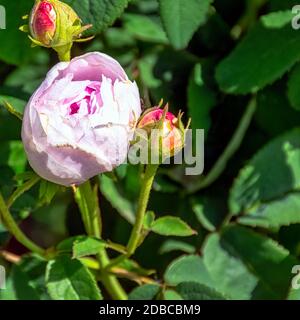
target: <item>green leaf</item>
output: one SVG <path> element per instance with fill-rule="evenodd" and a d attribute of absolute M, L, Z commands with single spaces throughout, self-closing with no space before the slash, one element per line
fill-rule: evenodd
<path fill-rule="evenodd" d="M 128 296 L 129 300 L 154 300 L 155 296 L 159 293 L 160 289 L 160 287 L 159 285 L 151 284 L 147 284 L 140 286 L 132 290 Z"/>
<path fill-rule="evenodd" d="M 28 284 L 32 287 L 33 287 L 39 296 L 40 300 L 50 300 L 50 298 L 47 291 L 45 279 L 45 272 L 47 264 L 47 261 L 36 255 L 32 254 L 33 255 L 29 255 L 23 256 L 21 261 L 18 266 L 19 266 L 22 271 L 26 274 L 29 279 Z"/>
<path fill-rule="evenodd" d="M 6 281 L 6 290 L 0 290 L 0 299 L 3 300 L 41 300 L 38 292 L 33 286 L 30 282 L 30 278 L 19 265 L 14 265 L 11 271 L 9 276 Z"/>
<path fill-rule="evenodd" d="M 292 289 L 291 292 L 290 292 L 288 297 L 287 300 L 292 300 L 299 301 L 300 299 L 300 290 L 298 289 Z"/>
<path fill-rule="evenodd" d="M 224 300 L 225 298 L 219 293 L 215 290 L 202 284 L 191 282 L 184 282 L 179 284 L 176 288 L 176 289 L 181 297 L 185 300 Z"/>
<path fill-rule="evenodd" d="M 45 239 L 42 241 L 47 241 L 49 234 L 55 235 L 56 239 L 64 239 L 68 235 L 67 224 L 67 220 L 68 210 L 70 207 L 70 202 L 73 198 L 69 196 L 63 195 L 64 196 L 54 198 L 51 203 L 47 206 L 36 208 L 30 212 L 34 220 L 39 223 L 39 225 L 43 226 L 47 232 L 41 230 L 39 234 L 40 239 Z"/>
<path fill-rule="evenodd" d="M 293 107 L 297 110 L 300 110 L 300 92 L 299 88 L 300 78 L 300 64 L 297 64 L 297 65 L 290 74 L 289 76 L 288 85 L 288 90 L 287 94 L 290 102 Z"/>
<path fill-rule="evenodd" d="M 163 292 L 164 300 L 183 300 L 183 299 L 176 291 L 168 289 Z"/>
<path fill-rule="evenodd" d="M 188 0 L 190 1 L 182 0 L 159 0 L 160 6 L 160 12 L 163 23 L 168 36 L 173 46 L 177 49 L 182 49 L 186 47 L 194 34 L 198 28 L 206 22 L 211 0 Z"/>
<path fill-rule="evenodd" d="M 6 288 L 5 290 L 0 290 L 0 300 L 49 300 L 50 298 L 47 292 L 45 282 L 45 270 L 47 262 L 43 259 L 37 256 L 33 255 L 27 255 L 21 258 L 23 259 L 17 264 L 13 265 L 10 271 L 7 275 Z"/>
<path fill-rule="evenodd" d="M 124 10 L 127 6 L 129 1 L 127 0 L 72 0 L 65 0 L 65 2 L 72 6 L 72 7 L 77 13 L 81 19 L 85 24 L 92 24 L 93 28 L 87 32 L 90 34 L 99 33 L 104 31 L 107 27 L 113 24 L 116 19 L 120 17 Z"/>
<path fill-rule="evenodd" d="M 147 54 L 149 55 L 145 55 L 140 59 L 139 60 L 138 64 L 140 72 L 141 79 L 146 86 L 151 89 L 160 87 L 162 83 L 162 80 L 157 77 L 154 73 L 154 69 L 158 59 L 157 55 L 153 54 Z"/>
<path fill-rule="evenodd" d="M 237 178 L 230 193 L 230 208 L 232 213 L 237 213 L 246 211 L 261 202 L 268 202 L 281 197 L 290 192 L 299 190 L 300 186 L 300 172 L 299 168 L 300 142 L 300 127 L 282 135 L 273 140 L 265 146 L 251 159 L 246 167 L 242 169 Z"/>
<path fill-rule="evenodd" d="M 5 142 L 1 142 L 1 144 L 0 165 L 7 165 L 17 174 L 24 172 L 27 163 L 27 159 L 26 155 L 24 151 L 23 145 L 21 141 L 7 141 Z"/>
<path fill-rule="evenodd" d="M 194 246 L 188 243 L 171 239 L 166 241 L 165 241 L 161 247 L 160 246 L 159 253 L 161 254 L 168 253 L 174 251 L 182 251 L 186 253 L 191 253 L 189 254 L 195 253 L 196 249 Z"/>
<path fill-rule="evenodd" d="M 30 42 L 26 34 L 20 31 L 19 28 L 24 22 L 21 17 L 28 14 L 32 8 L 33 4 L 31 1 L 23 0 L 19 0 L 17 6 L 12 2 L 8 0 L 2 0 L 0 4 L 5 7 L 7 19 L 6 20 L 6 29 L 0 31 L 0 37 L 1 48 L 0 53 L 0 59 L 9 64 L 19 65 L 23 63 L 28 61 L 33 55 L 37 49 L 30 48 Z"/>
<path fill-rule="evenodd" d="M 12 168 L 13 168 L 16 174 L 24 172 L 27 163 L 27 159 L 22 142 L 18 141 L 10 141 L 9 143 L 10 153 L 8 161 L 8 165 Z"/>
<path fill-rule="evenodd" d="M 294 16 L 294 15 L 291 10 L 287 10 L 289 11 L 283 11 L 273 12 L 269 14 L 262 17 L 261 20 L 263 25 L 267 28 L 273 29 L 280 28 L 281 28 L 286 25 L 291 23 L 291 21 Z"/>
<path fill-rule="evenodd" d="M 102 240 L 96 238 L 88 237 L 84 237 L 86 238 L 79 239 L 74 242 L 73 247 L 73 258 L 78 258 L 91 255 L 95 255 L 105 248 L 106 247 L 106 243 Z"/>
<path fill-rule="evenodd" d="M 179 218 L 170 216 L 164 216 L 166 217 L 159 218 L 152 223 L 151 227 L 151 231 L 152 231 L 158 234 L 166 236 L 188 236 L 195 235 L 196 233 L 197 232 L 192 229 L 184 222 Z"/>
<path fill-rule="evenodd" d="M 143 227 L 147 230 L 151 229 L 151 227 L 155 219 L 155 213 L 152 211 L 147 211 L 145 215 L 144 220 Z"/>
<path fill-rule="evenodd" d="M 257 286 L 258 280 L 248 269 L 246 264 L 244 264 L 242 260 L 233 250 L 230 243 L 225 243 L 218 234 L 212 234 L 208 239 L 203 249 L 203 257 L 204 263 L 212 278 L 217 285 L 216 286 L 217 290 L 230 299 L 236 299 L 247 300 L 251 298 L 253 292 Z"/>
<path fill-rule="evenodd" d="M 6 203 L 7 203 L 7 207 L 10 208 L 19 197 L 29 190 L 40 180 L 39 176 L 35 175 L 33 177 L 22 184 L 16 188 L 16 189 L 13 193 L 9 198 Z"/>
<path fill-rule="evenodd" d="M 126 248 L 119 244 L 113 243 L 109 241 L 105 242 L 105 241 L 97 238 L 84 235 L 78 235 L 63 240 L 55 247 L 61 253 L 68 253 L 73 254 L 73 258 L 79 258 L 84 256 L 95 255 L 104 248 L 108 248 L 113 250 L 117 252 L 125 254 L 126 252 Z"/>
<path fill-rule="evenodd" d="M 295 127 L 299 126 L 299 122 L 300 112 L 291 107 L 287 97 L 286 90 L 286 81 L 278 81 L 273 85 L 267 87 L 259 92 L 257 96 L 257 107 L 255 115 L 255 119 L 261 128 L 271 136 L 275 136 L 283 133 Z M 270 113 L 272 115 L 270 118 Z"/>
<path fill-rule="evenodd" d="M 35 54 L 34 59 L 34 63 L 32 63 L 20 66 L 11 72 L 9 74 L 5 80 L 4 85 L 14 89 L 18 88 L 18 92 L 23 95 L 31 96 L 33 93 L 40 85 L 45 78 L 48 71 L 49 62 L 49 51 L 44 50 L 40 50 L 32 49 Z M 22 34 L 26 39 L 26 34 Z M 30 42 L 28 38 L 29 44 Z"/>
<path fill-rule="evenodd" d="M 168 44 L 168 40 L 164 31 L 162 27 L 159 22 L 152 19 L 150 17 L 136 14 L 125 14 L 123 18 L 124 22 L 124 26 L 128 33 L 134 36 L 136 39 L 148 42 L 152 42 L 164 44 Z"/>
<path fill-rule="evenodd" d="M 295 192 L 300 191 L 300 170 L 299 166 L 300 148 L 300 129 L 295 129 L 273 140 L 262 149 L 251 159 L 246 167 L 241 171 L 232 188 L 230 193 L 229 204 L 231 213 L 236 214 L 243 213 L 243 218 L 239 218 L 245 223 L 252 220 L 255 224 L 265 226 L 276 226 L 287 225 L 291 223 L 299 222 L 300 216 L 298 209 L 299 202 L 294 199 L 298 196 Z"/>
<path fill-rule="evenodd" d="M 167 284 L 172 285 L 177 285 L 183 282 L 195 282 L 206 285 L 213 288 L 214 283 L 212 279 L 205 266 L 201 257 L 196 255 L 186 255 L 180 257 L 172 262 L 167 269 L 164 275 L 164 278 Z"/>
<path fill-rule="evenodd" d="M 132 47 L 136 45 L 136 41 L 133 36 L 133 35 L 123 28 L 116 28 L 112 27 L 108 29 L 107 29 L 105 33 L 105 38 L 108 46 L 114 48 L 123 49 L 127 47 Z"/>
<path fill-rule="evenodd" d="M 299 32 L 295 30 L 288 24 L 280 28 L 270 27 L 270 24 L 264 22 L 271 20 L 266 17 L 262 17 L 260 22 L 257 23 L 231 53 L 218 66 L 216 72 L 216 78 L 222 90 L 229 93 L 238 94 L 247 94 L 252 92 L 256 92 L 264 87 L 268 84 L 272 83 L 290 69 L 300 58 L 300 36 Z M 282 20 L 286 21 L 286 17 Z M 277 25 L 280 23 L 277 20 Z"/>
<path fill-rule="evenodd" d="M 278 229 L 282 226 L 287 226 L 293 224 L 300 223 L 300 192 L 298 192 L 293 194 L 289 194 L 280 199 L 271 202 L 249 210 L 246 215 L 242 216 L 238 219 L 239 223 L 256 227 L 261 227 L 274 229 Z"/>
<path fill-rule="evenodd" d="M 189 82 L 188 89 L 188 105 L 189 115 L 193 121 L 191 123 L 192 129 L 204 129 L 206 134 L 209 129 L 211 124 L 210 113 L 211 109 L 216 105 L 216 98 L 215 94 L 204 82 L 202 75 L 202 68 L 201 64 L 197 64 L 191 75 Z"/>
<path fill-rule="evenodd" d="M 101 300 L 102 298 L 98 287 L 94 278 L 90 272 L 81 262 L 66 255 L 62 255 L 48 262 L 46 273 L 46 280 L 48 291 L 52 299 L 59 300 Z"/>
<path fill-rule="evenodd" d="M 130 223 L 134 223 L 135 219 L 135 212 L 132 203 L 121 194 L 113 180 L 104 175 L 99 176 L 100 182 L 100 188 L 101 192 L 110 203 L 111 203 L 112 207 L 116 209 L 118 213 Z"/>
<path fill-rule="evenodd" d="M 73 251 L 73 247 L 75 242 L 78 241 L 83 240 L 89 237 L 85 235 L 78 235 L 76 236 L 70 237 L 61 241 L 56 247 L 56 248 L 59 252 L 68 253 L 72 253 Z"/>
<path fill-rule="evenodd" d="M 291 283 L 292 276 L 291 272 L 294 265 L 298 264 L 297 260 L 289 254 L 289 252 L 273 240 L 240 226 L 229 226 L 223 230 L 220 236 L 216 234 L 211 235 L 204 248 L 204 262 L 212 277 L 216 284 L 216 289 L 223 294 L 233 299 L 286 299 Z"/>
<path fill-rule="evenodd" d="M 211 232 L 214 232 L 221 225 L 222 221 L 227 214 L 226 201 L 215 193 L 213 196 L 199 196 L 191 198 L 191 203 L 192 209 L 196 216 L 198 220 L 204 228 Z"/>

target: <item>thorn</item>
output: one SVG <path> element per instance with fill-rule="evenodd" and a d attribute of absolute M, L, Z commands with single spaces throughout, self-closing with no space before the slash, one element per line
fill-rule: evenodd
<path fill-rule="evenodd" d="M 94 36 L 89 36 L 91 37 L 83 38 L 79 38 L 74 40 L 74 42 L 76 42 L 80 43 L 89 41 L 93 39 L 94 38 L 96 37 Z"/>
<path fill-rule="evenodd" d="M 22 25 L 24 26 L 20 26 L 19 29 L 20 31 L 28 33 L 29 31 L 29 26 L 27 25 Z"/>
<path fill-rule="evenodd" d="M 72 35 L 76 36 L 79 36 L 85 31 L 93 27 L 93 25 L 91 24 L 84 26 L 80 28 L 80 29 L 73 33 L 75 34 Z"/>
<path fill-rule="evenodd" d="M 161 130 L 163 129 L 165 118 L 166 120 L 166 115 L 168 111 L 169 107 L 169 104 L 167 103 L 164 108 L 163 111 L 163 113 L 159 121 L 158 120 L 157 128 Z"/>
<path fill-rule="evenodd" d="M 159 103 L 158 105 L 159 109 L 163 104 L 164 101 L 163 98 L 162 98 Z"/>
<path fill-rule="evenodd" d="M 28 36 L 31 41 L 32 41 L 34 46 L 39 46 L 46 47 L 44 44 L 36 40 L 32 37 L 29 35 Z"/>
<path fill-rule="evenodd" d="M 9 262 L 16 264 L 20 262 L 21 258 L 21 257 L 5 250 L 1 250 L 0 252 L 0 256 L 1 256 L 6 260 Z"/>

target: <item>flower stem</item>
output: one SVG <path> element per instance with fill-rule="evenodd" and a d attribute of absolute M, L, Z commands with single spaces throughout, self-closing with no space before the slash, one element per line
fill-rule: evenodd
<path fill-rule="evenodd" d="M 40 177 L 36 175 L 34 175 L 34 177 L 24 183 L 21 187 L 17 188 L 13 194 L 11 195 L 7 201 L 7 208 L 9 209 L 16 200 L 24 193 L 32 188 L 40 179 Z"/>
<path fill-rule="evenodd" d="M 94 237 L 101 238 L 101 224 L 102 226 L 101 218 L 101 214 L 98 202 L 97 190 L 98 190 L 97 186 L 93 189 L 90 182 L 88 181 L 83 184 L 79 186 L 75 192 L 75 199 L 78 204 L 80 210 L 87 234 Z M 117 300 L 126 300 L 127 296 L 116 277 L 106 272 L 105 268 L 110 262 L 110 261 L 105 249 L 103 249 L 97 254 L 97 258 L 99 262 L 101 267 L 100 275 L 103 283 L 106 289 L 113 298 Z"/>
<path fill-rule="evenodd" d="M 108 271 L 115 266 L 119 264 L 134 254 L 136 250 L 139 245 L 140 238 L 142 231 L 144 219 L 147 208 L 148 203 L 153 182 L 155 175 L 159 166 L 160 165 L 154 165 L 148 164 L 142 180 L 141 188 L 139 197 L 135 223 L 130 236 L 127 246 L 127 253 L 119 256 L 111 261 L 106 267 L 107 272 Z"/>
<path fill-rule="evenodd" d="M 139 244 L 140 237 L 143 225 L 145 215 L 150 195 L 151 190 L 155 175 L 159 166 L 160 165 L 147 164 L 146 169 L 142 182 L 137 211 L 135 223 L 128 243 L 127 248 L 128 256 L 133 255 L 135 251 Z"/>
<path fill-rule="evenodd" d="M 3 198 L 1 192 L 0 195 L 0 216 L 9 232 L 24 246 L 31 251 L 40 255 L 41 256 L 45 257 L 47 252 L 46 251 L 46 250 L 40 247 L 30 240 L 22 231 L 16 223 L 7 207 L 7 206 Z"/>
<path fill-rule="evenodd" d="M 59 60 L 62 62 L 67 62 L 71 60 L 71 52 L 72 44 L 68 45 L 67 45 L 55 48 L 55 50 L 58 54 Z"/>
<path fill-rule="evenodd" d="M 100 272 L 100 276 L 104 285 L 109 293 L 114 299 L 119 300 L 128 300 L 127 295 L 126 293 L 120 284 L 117 278 L 113 275 L 108 273 L 105 269 L 107 265 L 109 265 L 110 261 L 107 254 L 105 249 L 97 254 L 97 258 L 101 266 L 102 272 Z"/>

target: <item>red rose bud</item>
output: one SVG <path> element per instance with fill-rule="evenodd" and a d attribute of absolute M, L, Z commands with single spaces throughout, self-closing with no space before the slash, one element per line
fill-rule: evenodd
<path fill-rule="evenodd" d="M 80 39 L 82 32 L 91 27 L 91 25 L 83 26 L 81 21 L 77 14 L 70 6 L 59 0 L 36 0 L 35 4 L 30 14 L 29 21 L 29 26 L 23 26 L 19 29 L 23 31 L 29 31 L 30 35 L 29 37 L 33 43 L 33 45 L 37 45 L 47 47 L 51 47 L 58 52 L 63 61 L 64 59 L 65 54 L 69 52 L 74 42 L 83 42 L 91 39 L 92 37 L 85 39 Z"/>
<path fill-rule="evenodd" d="M 56 16 L 57 18 L 56 12 L 53 6 L 50 2 L 46 1 L 38 1 L 35 5 L 32 11 L 30 19 L 30 29 L 32 37 L 36 40 L 47 46 L 50 45 L 54 37 L 56 29 Z"/>
<path fill-rule="evenodd" d="M 175 115 L 168 111 L 168 104 L 163 110 L 159 107 L 155 107 L 145 112 L 140 119 L 137 127 L 146 131 L 148 136 L 151 143 L 149 145 L 151 156 L 159 156 L 161 161 L 163 161 L 179 152 L 184 146 L 185 134 L 185 129 L 182 123 L 181 119 L 183 114 L 181 113 L 176 117 Z"/>

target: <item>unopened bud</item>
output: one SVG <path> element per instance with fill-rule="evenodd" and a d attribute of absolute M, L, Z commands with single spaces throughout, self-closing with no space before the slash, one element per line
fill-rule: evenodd
<path fill-rule="evenodd" d="M 90 40 L 92 37 L 85 39 L 80 39 L 82 32 L 91 27 L 91 25 L 83 26 L 81 21 L 77 14 L 70 6 L 59 0 L 36 0 L 35 4 L 29 16 L 29 26 L 23 26 L 19 29 L 23 31 L 29 31 L 30 35 L 29 36 L 34 45 L 42 46 L 52 48 L 58 52 L 61 57 L 72 48 L 73 42 L 80 42 Z"/>
<path fill-rule="evenodd" d="M 46 1 L 38 1 L 35 5 L 31 13 L 30 20 L 30 31 L 33 38 L 46 46 L 50 46 L 52 41 L 55 35 L 56 27 L 56 21 L 57 15 L 55 10 L 53 6 L 50 2 Z"/>
<path fill-rule="evenodd" d="M 167 111 L 168 109 L 168 104 L 163 110 L 159 107 L 155 107 L 145 112 L 140 119 L 138 124 L 138 128 L 146 131 L 150 142 L 151 140 L 151 144 L 149 144 L 151 153 L 159 153 L 160 158 L 163 161 L 168 158 L 173 156 L 177 153 L 184 147 L 185 133 L 185 129 L 181 121 L 182 113 L 180 113 L 177 117 L 172 113 Z M 159 139 L 156 138 L 159 134 Z"/>

